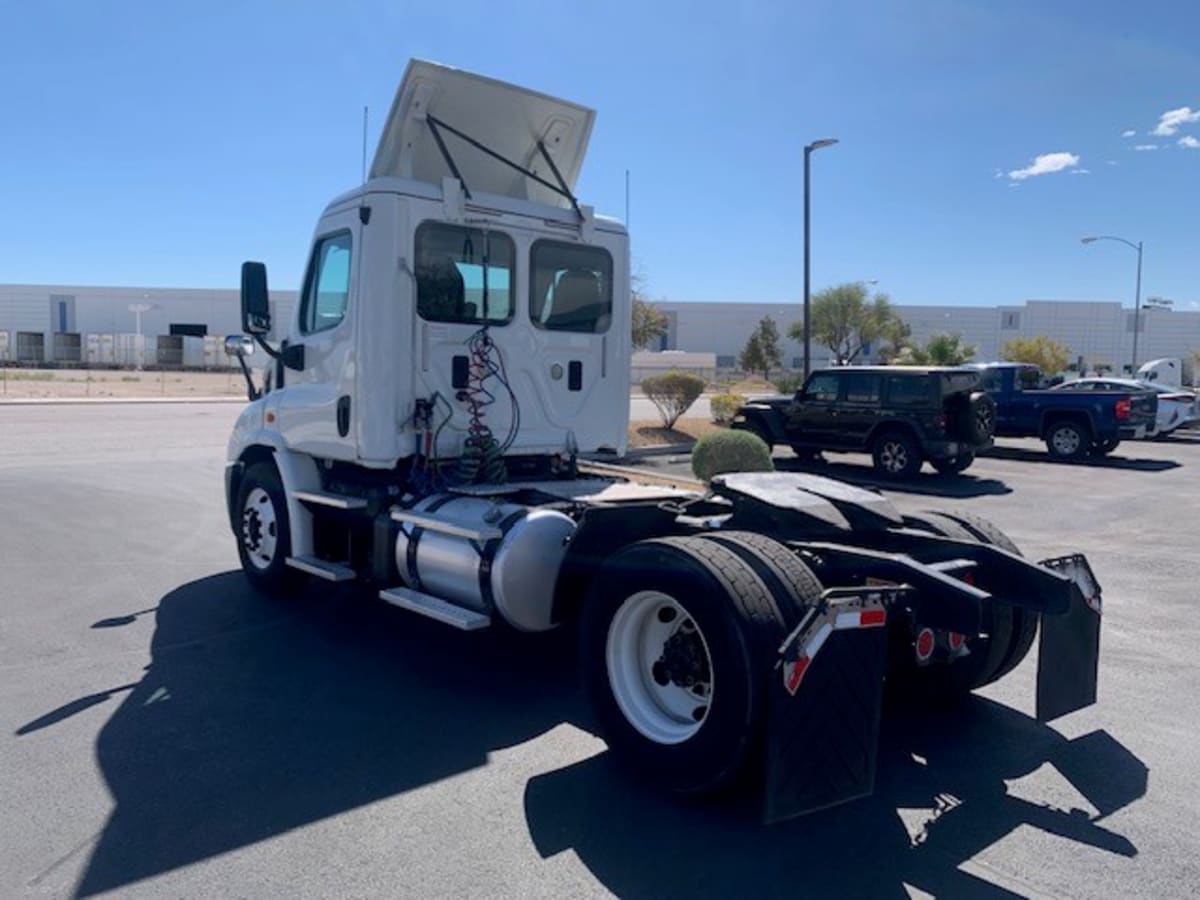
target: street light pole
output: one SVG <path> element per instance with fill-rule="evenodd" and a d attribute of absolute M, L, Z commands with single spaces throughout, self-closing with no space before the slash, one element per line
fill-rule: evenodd
<path fill-rule="evenodd" d="M 1083 237 L 1080 242 L 1086 245 L 1099 240 L 1110 240 L 1122 243 L 1134 250 L 1137 254 L 1134 331 L 1131 366 L 1131 376 L 1135 376 L 1137 371 L 1138 349 L 1140 326 L 1140 311 L 1141 303 L 1140 299 L 1143 252 L 1143 245 L 1141 241 L 1135 243 L 1120 237 L 1108 235 Z"/>
<path fill-rule="evenodd" d="M 804 146 L 803 199 L 804 239 L 803 250 L 803 373 L 806 380 L 810 373 L 811 329 L 810 298 L 810 157 L 814 150 L 837 144 L 837 139 L 821 139 Z"/>

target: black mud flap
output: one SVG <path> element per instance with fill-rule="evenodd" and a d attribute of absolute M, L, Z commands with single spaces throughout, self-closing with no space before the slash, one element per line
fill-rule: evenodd
<path fill-rule="evenodd" d="M 1039 722 L 1047 722 L 1096 702 L 1097 692 L 1101 614 L 1101 589 L 1085 557 L 1080 554 L 1042 561 L 1040 565 L 1071 579 L 1074 589 L 1066 614 L 1042 617 L 1037 682 L 1036 715 Z"/>
<path fill-rule="evenodd" d="M 783 644 L 771 678 L 764 778 L 763 818 L 768 825 L 872 794 L 874 786 L 887 648 L 886 613 L 907 588 L 836 588 L 825 592 L 821 604 L 814 608 Z"/>

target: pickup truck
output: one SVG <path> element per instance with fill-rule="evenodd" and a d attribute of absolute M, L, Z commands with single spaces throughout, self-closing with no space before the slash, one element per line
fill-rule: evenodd
<path fill-rule="evenodd" d="M 791 447 L 800 458 L 812 458 L 821 451 L 871 453 L 875 468 L 885 477 L 902 479 L 916 475 L 926 460 L 941 474 L 957 474 L 971 466 L 977 452 L 991 446 L 995 406 L 980 387 L 980 374 L 973 369 L 957 367 L 855 367 L 833 368 L 814 372 L 794 397 L 771 398 L 745 404 L 733 418 L 732 428 L 753 432 L 770 446 L 781 444 Z"/>
<path fill-rule="evenodd" d="M 1141 438 L 1153 433 L 1157 411 L 1157 397 L 1150 391 L 1058 391 L 1041 389 L 1046 380 L 1038 366 L 1019 363 L 993 363 L 976 366 L 982 373 L 981 387 L 996 402 L 996 437 L 1037 437 L 1043 439 L 1052 458 L 1068 460 L 1080 459 L 1090 455 L 1106 455 L 1116 448 L 1123 438 Z"/>

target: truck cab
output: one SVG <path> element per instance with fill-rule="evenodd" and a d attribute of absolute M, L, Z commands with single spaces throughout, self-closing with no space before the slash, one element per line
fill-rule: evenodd
<path fill-rule="evenodd" d="M 621 454 L 626 444 L 629 385 L 629 260 L 627 232 L 617 220 L 597 216 L 573 197 L 595 114 L 586 108 L 458 70 L 417 61 L 410 64 L 390 111 L 366 183 L 329 202 L 316 225 L 298 303 L 286 327 L 269 391 L 247 408 L 234 434 L 231 456 L 254 441 L 324 461 L 388 471 L 415 457 L 460 458 L 470 436 L 486 428 L 511 456 Z M 247 332 L 264 334 L 272 325 L 261 318 L 244 322 Z M 416 441 L 428 419 L 436 436 L 427 448 Z M 490 374 L 481 389 L 471 371 Z"/>

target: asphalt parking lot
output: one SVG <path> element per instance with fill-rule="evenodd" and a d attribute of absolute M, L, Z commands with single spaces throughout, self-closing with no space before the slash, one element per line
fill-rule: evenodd
<path fill-rule="evenodd" d="M 0 407 L 0 847 L 0 896 L 349 897 L 805 896 L 870 897 L 1192 897 L 1200 881 L 1200 843 L 1192 823 L 1200 806 L 1200 684 L 1196 533 L 1200 517 L 1200 438 L 1124 445 L 1103 465 L 1055 465 L 1036 442 L 1010 442 L 958 480 L 929 476 L 888 492 L 902 511 L 959 507 L 993 519 L 1032 557 L 1086 551 L 1104 587 L 1105 612 L 1099 704 L 1047 726 L 1033 721 L 1034 659 L 948 716 L 921 707 L 888 710 L 875 797 L 767 830 L 736 805 L 680 805 L 653 794 L 612 767 L 575 687 L 571 641 L 555 637 L 523 642 L 458 632 L 340 590 L 314 587 L 286 603 L 256 596 L 241 579 L 220 496 L 224 447 L 237 404 Z M 865 455 L 823 466 L 822 473 L 874 485 Z M 658 458 L 644 465 L 684 471 L 687 461 Z"/>

